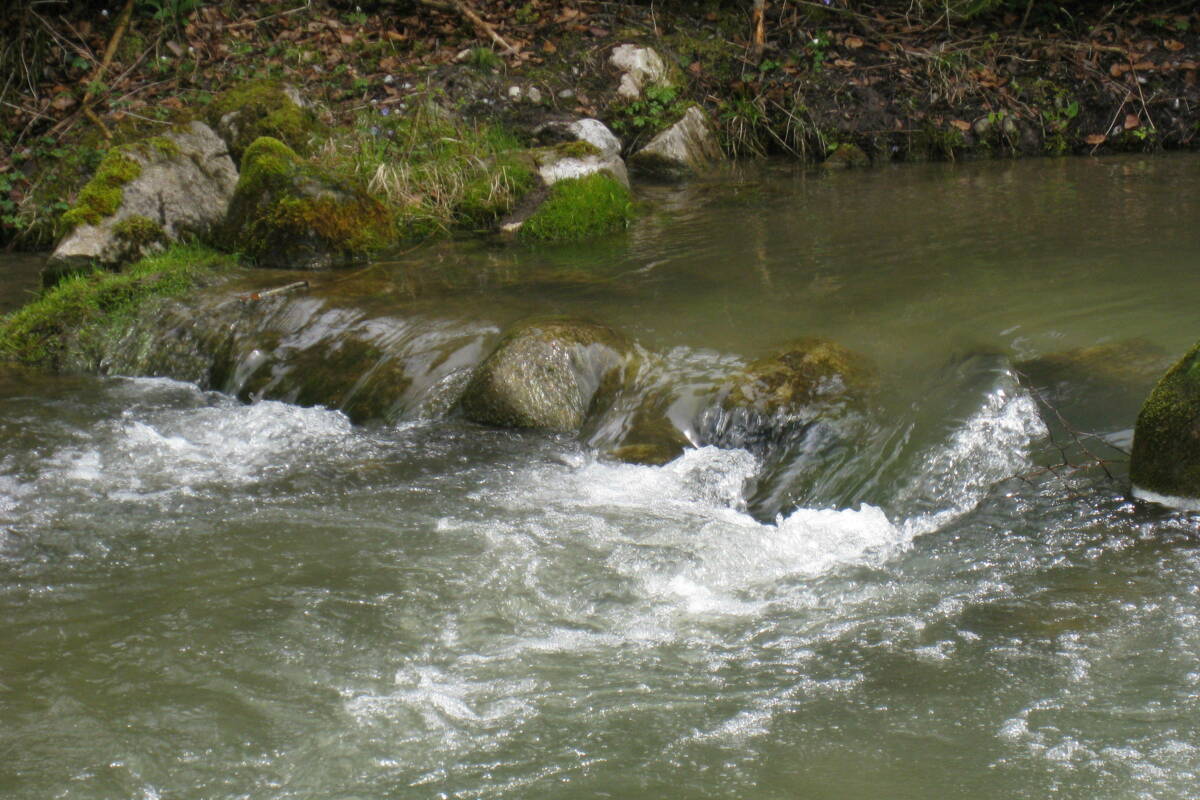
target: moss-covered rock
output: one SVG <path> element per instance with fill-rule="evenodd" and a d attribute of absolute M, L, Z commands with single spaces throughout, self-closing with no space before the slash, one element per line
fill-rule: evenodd
<path fill-rule="evenodd" d="M 578 432 L 590 414 L 600 409 L 637 369 L 639 359 L 635 345 L 625 336 L 607 326 L 575 318 L 536 318 L 518 323 L 506 331 L 494 350 L 477 368 L 459 404 L 468 419 L 487 425 L 566 432 Z"/>
<path fill-rule="evenodd" d="M 169 132 L 116 147 L 106 153 L 92 179 L 78 195 L 75 205 L 63 215 L 62 221 L 67 230 L 43 271 L 43 284 L 49 287 L 66 275 L 98 268 L 113 269 L 160 251 L 170 242 L 209 238 L 224 217 L 238 176 L 221 139 L 204 123 L 193 122 Z"/>
<path fill-rule="evenodd" d="M 750 364 L 729 378 L 719 392 L 716 405 L 702 416 L 699 434 L 702 442 L 731 447 L 745 447 L 755 451 L 766 451 L 802 435 L 815 423 L 844 417 L 847 412 L 861 409 L 875 382 L 874 370 L 864 357 L 826 339 L 811 337 L 797 340 Z"/>
<path fill-rule="evenodd" d="M 295 151 L 307 155 L 310 151 L 313 139 L 321 134 L 324 128 L 313 109 L 292 86 L 276 81 L 260 80 L 244 84 L 217 97 L 207 111 L 207 119 L 226 142 L 232 157 L 240 162 L 246 149 L 258 138 L 268 136 L 282 141 Z"/>
<path fill-rule="evenodd" d="M 518 229 L 517 236 L 525 241 L 574 241 L 624 230 L 634 215 L 632 197 L 627 187 L 607 172 L 597 172 L 580 178 L 569 178 L 557 181 L 550 189 L 548 197 Z"/>
<path fill-rule="evenodd" d="M 608 451 L 609 456 L 627 463 L 658 466 L 677 459 L 691 443 L 686 436 L 670 418 L 669 409 L 675 396 L 670 392 L 655 392 L 644 398 L 637 408 L 628 418 L 619 443 Z"/>
<path fill-rule="evenodd" d="M 710 169 L 721 160 L 722 156 L 711 118 L 698 106 L 692 105 L 685 110 L 680 119 L 658 134 L 647 144 L 630 157 L 629 166 L 637 172 L 663 178 L 680 178 L 698 174 Z"/>
<path fill-rule="evenodd" d="M 299 269 L 319 269 L 355 264 L 391 242 L 394 236 L 393 220 L 388 210 L 377 200 L 300 158 L 291 148 L 277 139 L 262 136 L 246 149 L 242 159 L 241 173 L 226 217 L 221 239 L 225 247 L 243 253 L 258 266 Z"/>
<path fill-rule="evenodd" d="M 1163 376 L 1147 398 L 1137 418 L 1130 467 L 1130 476 L 1136 495 L 1170 505 L 1200 508 L 1200 344 L 1197 344 Z"/>

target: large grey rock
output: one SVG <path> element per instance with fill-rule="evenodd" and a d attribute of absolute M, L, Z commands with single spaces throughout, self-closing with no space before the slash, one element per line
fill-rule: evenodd
<path fill-rule="evenodd" d="M 546 188 L 563 179 L 580 178 L 605 170 L 628 188 L 629 182 L 627 167 L 620 155 L 622 144 L 613 132 L 599 120 L 585 118 L 566 121 L 551 121 L 543 124 L 534 132 L 538 140 L 552 145 L 532 151 L 538 174 Z"/>
<path fill-rule="evenodd" d="M 675 177 L 680 177 L 702 172 L 721 160 L 721 153 L 711 122 L 705 112 L 696 106 L 690 106 L 680 120 L 654 137 L 649 143 L 630 158 L 629 165 L 637 171 Z"/>
<path fill-rule="evenodd" d="M 670 86 L 666 65 L 657 52 L 650 48 L 629 44 L 623 44 L 615 47 L 610 56 L 610 64 L 622 73 L 618 93 L 623 98 L 631 101 L 640 98 L 645 87 L 651 85 Z"/>
<path fill-rule="evenodd" d="M 138 164 L 138 174 L 120 187 L 120 204 L 114 213 L 91 223 L 79 224 L 60 241 L 43 271 L 43 283 L 50 286 L 66 274 L 100 267 L 113 269 L 162 249 L 165 244 L 187 237 L 207 238 L 224 218 L 238 179 L 238 174 L 222 139 L 204 123 L 196 121 L 182 129 L 120 148 L 121 154 Z"/>
<path fill-rule="evenodd" d="M 581 118 L 572 120 L 551 120 L 540 125 L 534 132 L 539 143 L 548 145 L 574 141 L 583 141 L 594 147 L 603 155 L 619 155 L 622 148 L 621 140 L 602 122 L 593 118 Z"/>
<path fill-rule="evenodd" d="M 521 322 L 509 329 L 494 350 L 478 367 L 461 400 L 461 408 L 468 419 L 487 425 L 565 432 L 578 432 L 591 411 L 625 382 L 637 368 L 638 358 L 635 345 L 623 335 L 604 325 L 573 318 L 541 318 Z"/>

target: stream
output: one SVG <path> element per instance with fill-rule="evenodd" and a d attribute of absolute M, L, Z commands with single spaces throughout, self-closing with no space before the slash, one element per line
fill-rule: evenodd
<path fill-rule="evenodd" d="M 395 254 L 363 270 L 337 273 L 248 272 L 137 321 L 104 358 L 104 375 L 46 375 L 0 366 L 0 797 L 18 799 L 697 798 L 1187 798 L 1200 786 L 1200 516 L 1130 502 L 1126 458 L 1139 405 L 1160 374 L 1200 336 L 1190 289 L 1200 257 L 1200 157 L 1170 156 L 914 165 L 826 174 L 770 163 L 683 185 L 641 188 L 648 209 L 626 234 L 586 244 L 537 248 L 449 241 Z M 631 404 L 670 388 L 672 418 L 695 442 L 714 385 L 749 362 L 800 336 L 825 336 L 871 359 L 879 386 L 862 417 L 834 431 L 836 445 L 738 449 L 699 445 L 665 466 L 626 465 L 604 455 L 632 406 L 619 405 L 579 437 L 478 427 L 453 412 L 453 397 L 508 324 L 534 314 L 583 315 L 624 331 L 652 356 Z M 0 255 L 1 313 L 37 284 L 34 260 Z M 310 287 L 250 302 L 247 293 L 298 280 Z"/>

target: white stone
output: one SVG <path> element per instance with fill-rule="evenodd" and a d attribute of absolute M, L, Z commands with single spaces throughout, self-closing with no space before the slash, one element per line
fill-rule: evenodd
<path fill-rule="evenodd" d="M 514 85 L 507 90 L 508 97 L 512 100 L 516 101 L 520 99 L 522 95 L 522 90 L 520 86 Z"/>
<path fill-rule="evenodd" d="M 95 225 L 81 224 L 63 238 L 48 261 L 44 274 L 53 277 L 71 271 L 94 266 L 113 267 L 141 257 L 162 246 L 142 248 L 120 240 L 113 228 L 129 217 L 144 217 L 158 224 L 169 241 L 177 241 L 189 236 L 206 237 L 221 224 L 237 183 L 238 175 L 224 142 L 211 128 L 200 122 L 192 122 L 186 129 L 161 135 L 179 148 L 179 154 L 164 153 L 151 143 L 127 148 L 124 152 L 141 166 L 140 175 L 122 187 L 122 201 L 118 210 Z"/>
<path fill-rule="evenodd" d="M 531 103 L 538 104 L 542 103 L 542 95 L 539 89 L 535 87 L 530 87 L 526 93 L 528 99 Z"/>
<path fill-rule="evenodd" d="M 680 120 L 656 136 L 643 148 L 630 158 L 631 165 L 650 171 L 684 174 L 699 172 L 721 159 L 721 152 L 711 124 L 706 114 L 698 106 L 691 106 Z"/>
<path fill-rule="evenodd" d="M 618 91 L 621 96 L 630 99 L 636 99 L 641 96 L 642 89 L 649 85 L 670 86 L 665 64 L 657 52 L 650 48 L 629 44 L 623 44 L 615 47 L 610 56 L 610 64 L 623 73 Z"/>
<path fill-rule="evenodd" d="M 551 121 L 539 126 L 535 132 L 536 136 L 543 137 L 550 132 L 557 139 L 583 141 L 595 147 L 605 155 L 618 155 L 623 147 L 620 139 L 601 121 L 591 118 L 584 118 L 570 121 Z"/>
<path fill-rule="evenodd" d="M 627 170 L 623 160 L 619 156 L 602 154 L 579 157 L 566 157 L 550 160 L 543 164 L 539 164 L 539 174 L 545 184 L 549 187 L 562 179 L 581 178 L 602 171 L 606 171 L 628 188 L 629 180 Z"/>

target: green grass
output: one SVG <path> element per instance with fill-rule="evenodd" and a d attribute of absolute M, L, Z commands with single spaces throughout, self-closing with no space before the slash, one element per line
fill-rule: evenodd
<path fill-rule="evenodd" d="M 179 295 L 197 286 L 206 279 L 236 264 L 236 258 L 198 245 L 177 245 L 162 253 L 136 262 L 121 272 L 97 272 L 69 277 L 41 294 L 26 306 L 0 319 L 0 359 L 58 370 L 63 368 L 71 352 L 85 353 L 95 350 L 109 334 L 120 330 L 145 302 L 153 298 Z"/>
<path fill-rule="evenodd" d="M 629 189 L 605 172 L 599 172 L 582 178 L 562 180 L 551 186 L 549 198 L 519 230 L 519 238 L 530 241 L 575 241 L 614 232 L 625 228 L 635 214 Z"/>
<path fill-rule="evenodd" d="M 319 165 L 361 186 L 391 210 L 397 222 L 397 239 L 416 239 L 460 229 L 471 229 L 492 223 L 510 211 L 537 182 L 532 169 L 512 154 L 523 147 L 516 137 L 500 126 L 456 120 L 431 98 L 407 108 L 361 115 L 354 125 L 333 135 L 314 159 Z"/>

